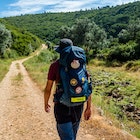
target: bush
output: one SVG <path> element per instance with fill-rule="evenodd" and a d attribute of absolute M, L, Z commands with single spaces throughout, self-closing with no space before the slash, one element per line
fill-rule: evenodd
<path fill-rule="evenodd" d="M 0 57 L 3 58 L 4 58 L 5 51 L 11 47 L 12 40 L 11 33 L 4 25 L 0 23 Z"/>
<path fill-rule="evenodd" d="M 115 47 L 112 48 L 107 56 L 107 60 L 111 61 L 116 60 L 117 60 L 121 62 L 125 62 L 129 60 L 134 60 L 135 58 L 136 53 L 135 48 L 136 44 L 134 43 L 129 43 L 131 44 L 127 43 L 129 44 L 122 45 Z"/>
<path fill-rule="evenodd" d="M 19 56 L 27 56 L 32 52 L 36 50 L 40 46 L 41 42 L 37 37 L 33 35 L 28 32 L 24 31 L 12 30 L 12 34 L 13 42 L 11 49 L 16 51 Z"/>

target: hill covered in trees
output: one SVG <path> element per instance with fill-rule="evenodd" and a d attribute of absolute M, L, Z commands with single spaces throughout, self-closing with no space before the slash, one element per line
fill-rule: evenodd
<path fill-rule="evenodd" d="M 117 37 L 117 35 L 122 29 L 126 29 L 129 22 L 138 18 L 140 18 L 140 2 L 135 2 L 133 3 L 125 4 L 120 6 L 112 7 L 107 6 L 102 8 L 94 9 L 83 11 L 69 12 L 65 13 L 61 12 L 62 13 L 52 13 L 32 14 L 18 16 L 5 18 L 3 18 L 7 21 L 12 25 L 17 26 L 15 27 L 23 28 L 39 37 L 44 40 L 55 41 L 59 37 L 57 34 L 60 28 L 65 25 L 67 26 L 71 26 L 75 23 L 76 19 L 79 19 L 87 17 L 88 19 L 92 19 L 92 21 L 93 21 L 102 28 L 104 28 L 108 35 L 109 36 Z"/>
<path fill-rule="evenodd" d="M 20 56 L 26 56 L 30 54 L 32 52 L 36 50 L 40 46 L 43 41 L 36 36 L 27 31 L 23 29 L 20 29 L 14 26 L 12 26 L 8 23 L 2 19 L 0 19 L 0 58 L 16 58 Z"/>
<path fill-rule="evenodd" d="M 51 48 L 50 42 L 57 43 L 60 38 L 67 37 L 71 38 L 74 42 L 74 44 L 82 47 L 86 50 L 89 61 L 90 60 L 96 57 L 108 61 L 119 61 L 124 62 L 130 60 L 135 60 L 140 58 L 139 54 L 140 52 L 140 12 L 140 1 L 135 2 L 118 6 L 112 7 L 107 6 L 102 8 L 88 10 L 82 11 L 71 12 L 63 13 L 65 12 L 57 13 L 52 13 L 32 14 L 3 18 L 6 22 L 22 31 L 23 30 L 31 33 L 37 36 L 46 42 L 49 46 Z"/>

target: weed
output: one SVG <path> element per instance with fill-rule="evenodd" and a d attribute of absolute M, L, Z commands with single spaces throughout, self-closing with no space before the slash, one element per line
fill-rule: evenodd
<path fill-rule="evenodd" d="M 20 73 L 19 73 L 11 80 L 13 80 L 13 84 L 18 85 L 16 86 L 20 86 L 23 79 L 23 75 Z"/>

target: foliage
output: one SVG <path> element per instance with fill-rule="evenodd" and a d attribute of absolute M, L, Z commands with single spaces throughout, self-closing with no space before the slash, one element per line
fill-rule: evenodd
<path fill-rule="evenodd" d="M 89 50 L 92 49 L 96 51 L 94 52 L 96 52 L 101 49 L 108 47 L 108 45 L 109 41 L 108 43 L 106 32 L 98 26 L 93 22 L 90 22 L 88 26 L 89 26 L 87 33 L 86 31 L 85 42 L 85 46 L 87 46 Z"/>
<path fill-rule="evenodd" d="M 126 43 L 128 44 L 124 44 L 117 46 L 115 46 L 110 49 L 110 51 L 107 56 L 106 59 L 110 61 L 116 60 L 121 62 L 125 62 L 129 60 L 134 60 L 136 55 L 135 49 L 136 45 L 135 43 Z"/>
<path fill-rule="evenodd" d="M 92 19 L 95 23 L 106 31 L 109 37 L 110 36 L 117 37 L 118 33 L 123 29 L 126 29 L 130 20 L 135 20 L 139 17 L 140 9 L 140 3 L 139 1 L 131 3 L 127 4 L 125 4 L 113 7 L 109 7 L 109 6 L 96 9 L 86 10 L 85 11 L 79 10 L 81 11 L 62 13 L 64 12 L 58 13 L 45 13 L 33 15 L 24 15 L 13 17 L 11 17 L 3 18 L 7 21 L 12 25 L 17 26 L 15 27 L 23 28 L 32 33 L 36 35 L 45 41 L 48 40 L 55 43 L 58 42 L 59 36 L 57 36 L 57 34 L 59 30 L 62 26 L 68 26 L 68 27 L 72 26 L 75 22 L 75 20 L 80 19 L 87 17 L 88 19 Z"/>
<path fill-rule="evenodd" d="M 24 63 L 25 66 L 31 76 L 33 80 L 37 82 L 38 84 L 42 89 L 43 91 L 46 82 L 48 69 L 50 64 L 50 62 L 55 61 L 53 60 L 57 58 L 57 54 L 56 54 L 53 52 L 51 52 L 47 50 L 43 50 L 39 55 L 35 56 L 34 57 L 30 59 L 25 62 Z"/>
<path fill-rule="evenodd" d="M 136 40 L 140 39 L 140 20 L 138 17 L 138 19 L 131 21 L 130 22 L 128 25 L 129 26 L 125 29 L 121 29 L 123 30 L 118 34 L 119 40 L 121 43 L 126 43 L 131 40 Z"/>
<path fill-rule="evenodd" d="M 13 56 L 20 55 L 28 55 L 38 47 L 33 44 L 39 44 L 37 39 L 33 39 L 32 35 L 28 31 L 29 31 L 43 39 L 48 45 L 49 42 L 49 49 L 52 50 L 53 48 L 51 42 L 56 43 L 59 39 L 63 37 L 67 37 L 72 39 L 75 45 L 80 45 L 86 50 L 87 56 L 89 60 L 96 56 L 96 57 L 101 58 L 108 61 L 113 61 L 116 59 L 121 62 L 126 61 L 132 59 L 139 59 L 140 47 L 140 27 L 139 12 L 140 1 L 113 7 L 109 7 L 109 6 L 96 9 L 89 10 L 64 13 L 45 13 L 33 15 L 26 15 L 11 17 L 3 18 L 7 21 L 12 25 L 13 25 L 18 27 L 22 29 L 12 28 L 5 22 L 7 28 L 11 30 L 12 35 L 13 39 L 13 44 L 10 50 L 8 49 L 5 57 Z M 136 45 L 127 43 L 131 41 L 137 43 Z M 108 49 L 108 44 L 109 46 L 107 37 L 110 39 L 110 45 Z M 11 53 L 11 49 L 15 51 Z M 117 38 L 113 37 L 119 37 L 117 42 Z M 121 46 L 120 43 L 124 43 Z M 15 53 L 14 55 L 10 54 Z"/>
<path fill-rule="evenodd" d="M 48 63 L 57 59 L 58 58 L 57 53 L 56 54 L 53 50 L 52 52 L 48 50 L 46 50 L 42 51 L 37 57 L 34 57 L 35 60 L 34 61 L 38 63 L 42 63 L 43 62 L 44 63 Z"/>
<path fill-rule="evenodd" d="M 14 38 L 20 38 L 14 40 L 13 46 L 16 51 L 20 52 L 20 55 L 27 55 L 34 49 L 33 42 L 28 41 L 33 39 L 29 34 L 25 35 L 27 31 L 28 31 L 36 35 L 45 41 L 49 46 L 49 50 L 53 50 L 53 44 L 59 43 L 58 42 L 61 37 L 67 37 L 72 39 L 75 45 L 78 45 L 84 48 L 86 52 L 88 60 L 90 60 L 95 57 L 101 58 L 104 60 L 111 61 L 118 61 L 123 62 L 132 59 L 139 59 L 140 47 L 140 33 L 139 28 L 140 22 L 139 18 L 140 8 L 140 2 L 139 1 L 131 3 L 125 4 L 113 7 L 109 7 L 109 6 L 96 9 L 87 10 L 83 11 L 82 10 L 74 12 L 60 13 L 46 13 L 31 15 L 23 15 L 14 17 L 10 17 L 4 18 L 10 24 L 20 28 L 19 32 L 22 34 L 17 33 L 15 28 L 12 33 Z M 8 56 L 10 51 L 9 50 L 7 54 Z M 26 36 L 28 36 L 26 40 Z M 128 43 L 131 41 L 132 43 Z M 138 43 L 135 45 L 133 44 Z M 24 42 L 21 41 L 24 40 Z M 122 45 L 119 44 L 122 43 Z"/>
<path fill-rule="evenodd" d="M 1 58 L 6 57 L 4 56 L 8 53 L 7 52 L 11 46 L 12 42 L 11 32 L 7 29 L 6 28 L 3 24 L 0 23 L 0 56 Z"/>
<path fill-rule="evenodd" d="M 33 35 L 26 31 L 22 30 L 20 31 L 16 30 L 12 30 L 12 34 L 13 42 L 11 49 L 15 50 L 18 54 L 20 56 L 26 56 L 30 54 L 30 53 L 34 51 L 38 48 L 39 48 L 40 44 L 41 44 L 40 40 Z"/>
<path fill-rule="evenodd" d="M 129 61 L 125 64 L 125 68 L 126 70 L 135 71 L 133 72 L 138 71 L 139 71 L 140 67 L 140 60 L 136 60 L 138 61 Z"/>
<path fill-rule="evenodd" d="M 96 105 L 104 111 L 105 115 L 109 116 L 110 112 L 113 116 L 111 117 L 114 118 L 114 117 L 122 123 L 126 130 L 134 134 L 139 138 L 139 134 L 136 132 L 140 130 L 139 123 L 139 117 L 138 117 L 140 106 L 139 99 L 140 101 L 140 91 L 139 93 L 140 87 L 140 81 L 139 79 L 134 77 L 126 72 L 119 69 L 107 69 L 104 67 L 96 67 L 91 66 L 89 69 L 93 78 L 93 85 L 94 89 L 93 100 L 94 104 Z M 133 132 L 131 131 L 133 128 Z"/>
<path fill-rule="evenodd" d="M 61 28 L 59 32 L 60 39 L 61 38 L 63 38 L 67 36 L 73 40 L 74 44 L 79 45 L 79 46 L 82 45 L 86 51 L 87 57 L 89 59 L 93 58 L 96 54 L 98 50 L 108 47 L 108 43 L 107 36 L 104 30 L 99 27 L 99 26 L 95 24 L 95 22 L 86 18 L 82 19 L 78 19 L 75 23 L 71 28 L 66 26 Z"/>
<path fill-rule="evenodd" d="M 26 56 L 30 54 L 30 53 L 35 51 L 39 46 L 40 48 L 40 46 L 43 41 L 34 35 L 30 33 L 23 29 L 19 29 L 13 26 L 12 26 L 5 21 L 6 20 L 0 19 L 0 22 L 4 24 L 6 26 L 4 26 L 8 32 L 9 34 L 10 32 L 9 37 L 6 37 L 7 43 L 9 38 L 10 39 L 9 44 L 10 42 L 9 47 L 7 44 L 7 48 L 5 47 L 6 45 L 1 45 L 2 47 L 0 48 L 6 48 L 3 50 L 5 50 L 3 54 L 3 58 L 15 58 L 19 56 Z M 4 41 L 4 38 L 1 38 L 2 41 Z"/>
<path fill-rule="evenodd" d="M 3 59 L 2 61 L 0 58 L 0 81 L 3 79 L 7 72 L 8 72 L 9 68 L 10 65 L 12 60 Z"/>

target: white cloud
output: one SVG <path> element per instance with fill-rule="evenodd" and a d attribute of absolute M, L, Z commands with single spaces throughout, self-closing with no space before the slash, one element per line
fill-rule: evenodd
<path fill-rule="evenodd" d="M 50 10 L 53 11 L 60 11 L 61 13 L 61 11 L 65 12 L 70 11 L 75 11 L 80 10 L 83 6 L 84 8 L 85 3 L 86 5 L 88 1 L 63 1 L 63 3 L 56 5 L 55 4 L 55 8 Z"/>
<path fill-rule="evenodd" d="M 31 9 L 29 8 L 24 8 L 20 10 L 14 10 L 6 11 L 5 13 L 5 11 L 0 13 L 0 14 L 2 17 L 15 16 L 23 14 L 30 14 L 40 10 L 42 8 L 40 7 L 35 7 Z"/>
<path fill-rule="evenodd" d="M 52 0 L 48 1 L 44 0 L 38 0 L 40 1 L 36 0 L 31 1 L 29 0 L 19 0 L 18 2 L 11 4 L 10 5 L 10 6 L 19 7 L 32 6 L 37 5 L 35 6 L 40 5 L 47 5 L 56 4 L 57 3 L 56 0 Z"/>
<path fill-rule="evenodd" d="M 136 0 L 116 0 L 118 1 L 110 0 L 101 0 L 103 1 L 95 0 L 32 0 L 34 1 L 28 0 L 18 0 L 17 2 L 10 4 L 9 5 L 9 9 L 0 13 L 0 16 L 13 16 L 22 14 L 39 13 L 46 11 L 47 12 L 60 12 L 77 11 L 83 9 L 83 10 L 88 9 L 100 7 L 107 6 L 113 6 L 123 4 L 130 2 L 134 2 Z"/>

